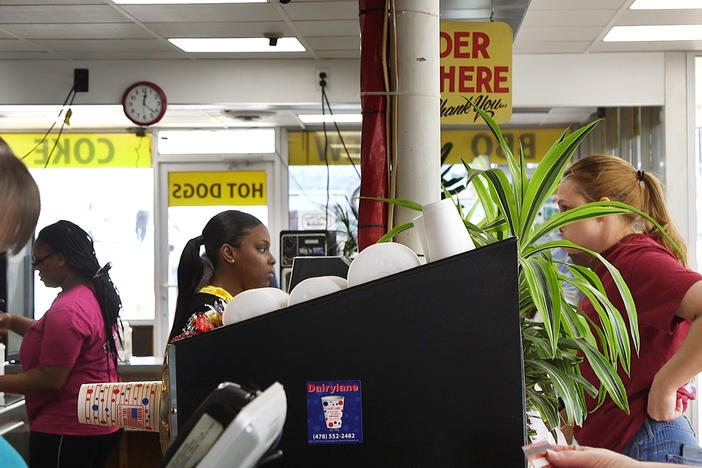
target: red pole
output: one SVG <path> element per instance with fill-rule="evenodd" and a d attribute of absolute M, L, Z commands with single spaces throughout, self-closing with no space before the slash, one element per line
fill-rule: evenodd
<path fill-rule="evenodd" d="M 386 104 L 387 96 L 383 94 L 364 94 L 386 92 L 384 80 L 383 59 L 383 26 L 387 13 L 385 0 L 359 0 L 359 17 L 361 36 L 361 54 L 360 83 L 362 116 L 361 163 L 361 198 L 359 202 L 358 239 L 359 251 L 376 242 L 387 230 L 387 204 L 381 201 L 369 200 L 363 197 L 388 197 L 387 153 L 386 140 Z"/>

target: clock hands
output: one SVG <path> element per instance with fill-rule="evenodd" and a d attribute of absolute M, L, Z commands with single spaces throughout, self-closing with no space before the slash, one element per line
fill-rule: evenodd
<path fill-rule="evenodd" d="M 153 113 L 157 112 L 153 109 L 146 104 L 147 91 L 145 89 L 144 91 L 142 105 L 147 109 Z"/>

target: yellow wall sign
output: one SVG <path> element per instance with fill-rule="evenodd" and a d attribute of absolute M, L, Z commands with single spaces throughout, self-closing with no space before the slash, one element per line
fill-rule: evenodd
<path fill-rule="evenodd" d="M 227 172 L 169 172 L 168 176 L 169 198 L 168 206 L 214 206 L 229 205 L 240 206 L 267 205 L 266 190 L 266 171 L 229 171 Z"/>
<path fill-rule="evenodd" d="M 50 134 L 44 139 L 44 134 L 18 134 L 6 133 L 1 136 L 9 145 L 17 157 L 23 158 L 26 165 L 31 168 L 99 168 L 118 168 L 152 167 L 151 148 L 151 134 L 140 137 L 133 134 L 103 134 L 63 133 L 57 142 L 57 134 Z"/>
<path fill-rule="evenodd" d="M 324 154 L 325 140 L 324 132 L 314 131 L 288 132 L 289 165 L 326 165 Z M 343 144 L 337 133 L 327 132 L 327 160 L 330 165 L 343 164 L 350 164 L 349 155 L 355 164 L 360 165 L 361 131 L 342 131 Z M 347 149 L 350 154 L 345 154 Z"/>
<path fill-rule="evenodd" d="M 468 102 L 468 100 L 489 114 L 497 123 L 504 123 L 510 120 L 512 109 L 512 47 L 513 37 L 511 28 L 507 23 L 501 22 L 480 23 L 474 22 L 447 22 L 441 21 L 440 29 L 441 124 L 469 124 L 482 123 L 482 120 Z"/>
<path fill-rule="evenodd" d="M 497 141 L 490 131 L 470 130 L 443 130 L 441 134 L 441 146 L 451 142 L 452 147 L 445 164 L 461 163 L 461 158 L 468 162 L 481 155 L 489 155 L 491 163 L 502 164 L 507 164 L 505 157 Z M 546 129 L 525 129 L 503 130 L 504 139 L 514 155 L 518 159 L 518 142 L 521 141 L 526 163 L 535 163 L 540 161 L 551 146 L 563 133 L 563 129 Z"/>

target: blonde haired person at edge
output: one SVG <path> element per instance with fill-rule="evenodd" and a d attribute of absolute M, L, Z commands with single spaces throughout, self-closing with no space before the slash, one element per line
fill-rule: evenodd
<path fill-rule="evenodd" d="M 629 416 L 608 399 L 596 410 L 588 415 L 581 428 L 574 428 L 575 438 L 579 444 L 613 450 L 638 460 L 680 463 L 690 463 L 681 456 L 682 445 L 699 445 L 684 413 L 689 399 L 695 398 L 695 389 L 687 384 L 702 370 L 702 320 L 698 319 L 702 311 L 702 276 L 686 267 L 686 249 L 682 239 L 673 226 L 664 202 L 662 184 L 652 175 L 636 169 L 618 157 L 597 155 L 584 158 L 571 165 L 565 172 L 557 193 L 560 212 L 567 211 L 588 202 L 610 200 L 626 203 L 646 213 L 663 227 L 680 248 L 680 253 L 647 221 L 636 215 L 613 215 L 576 222 L 560 229 L 563 238 L 599 253 L 619 270 L 630 289 L 636 305 L 641 340 L 640 353 L 632 355 L 630 377 L 620 367 L 619 372 L 625 386 L 630 407 Z M 605 268 L 590 255 L 567 249 L 573 261 L 591 267 L 602 281 L 609 299 L 620 311 L 625 309 L 611 277 Z M 582 375 L 598 387 L 597 377 L 586 361 L 580 365 Z M 587 298 L 579 305 L 583 312 L 597 322 L 597 313 Z M 598 402 L 586 394 L 588 410 L 592 411 Z"/>
<path fill-rule="evenodd" d="M 31 237 L 36 226 L 40 211 L 40 194 L 36 183 L 26 167 L 13 153 L 8 145 L 0 137 L 0 257 L 8 252 L 13 253 L 19 252 Z M 4 468 L 26 468 L 26 463 L 19 453 L 0 435 L 0 459 Z M 0 304 L 0 311 L 4 310 L 4 306 Z M 0 360 L 4 361 L 5 356 L 0 356 Z"/>
<path fill-rule="evenodd" d="M 227 303 L 235 296 L 245 290 L 269 286 L 273 277 L 275 260 L 270 251 L 270 236 L 268 230 L 258 218 L 241 211 L 229 210 L 216 215 L 208 221 L 200 235 L 188 241 L 181 255 L 178 267 L 178 296 L 173 324 L 169 336 L 169 342 L 203 332 L 221 325 L 221 315 Z M 168 410 L 168 365 L 166 352 L 162 382 L 160 430 L 162 451 L 166 451 L 169 441 Z M 201 246 L 204 246 L 204 254 L 200 255 Z"/>

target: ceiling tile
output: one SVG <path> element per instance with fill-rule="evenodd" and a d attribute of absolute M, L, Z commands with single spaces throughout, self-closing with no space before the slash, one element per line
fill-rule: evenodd
<path fill-rule="evenodd" d="M 291 36 L 292 32 L 286 23 L 281 22 L 222 22 L 214 23 L 210 22 L 190 23 L 147 23 L 146 26 L 151 30 L 163 37 L 167 38 L 178 37 L 261 37 L 261 32 L 274 32 L 279 33 L 285 36 Z"/>
<path fill-rule="evenodd" d="M 319 58 L 324 59 L 349 58 L 360 58 L 360 49 L 358 50 L 326 50 L 316 51 Z"/>
<path fill-rule="evenodd" d="M 592 10 L 617 10 L 626 4 L 630 0 L 531 0 L 529 6 L 529 10 L 583 10 L 585 1 L 587 3 L 586 8 Z"/>
<path fill-rule="evenodd" d="M 90 41 L 82 40 L 36 40 L 34 42 L 56 52 L 79 51 L 114 52 L 133 52 L 137 53 L 147 51 L 151 52 L 156 51 L 179 51 L 176 47 L 164 40 L 156 39 L 130 39 L 120 40 L 99 39 Z"/>
<path fill-rule="evenodd" d="M 702 24 L 702 10 L 627 10 L 617 20 L 617 25 L 639 25 L 662 24 L 668 25 L 677 24 Z"/>
<path fill-rule="evenodd" d="M 10 32 L 26 39 L 86 39 L 151 38 L 154 36 L 138 25 L 131 23 L 108 23 L 104 24 L 10 24 L 4 25 L 0 24 L 0 28 Z"/>
<path fill-rule="evenodd" d="M 315 51 L 324 50 L 360 50 L 360 38 L 355 36 L 349 36 L 327 37 L 321 36 L 319 37 L 307 37 L 305 38 L 308 43 Z"/>
<path fill-rule="evenodd" d="M 22 5 L 18 6 L 14 5 L 12 6 L 0 6 L 0 21 L 7 24 L 12 23 L 48 24 L 63 23 L 108 23 L 129 22 L 127 18 L 109 5 Z"/>
<path fill-rule="evenodd" d="M 604 10 L 584 10 L 563 11 L 537 10 L 533 11 L 529 10 L 525 16 L 521 28 L 545 26 L 604 26 L 609 22 L 612 16 L 612 12 Z"/>
<path fill-rule="evenodd" d="M 515 54 L 540 54 L 563 53 L 582 53 L 586 51 L 590 44 L 590 42 L 586 41 L 579 42 L 575 41 L 571 42 L 551 41 L 520 41 L 519 43 L 514 45 L 513 52 Z"/>
<path fill-rule="evenodd" d="M 307 36 L 327 36 L 354 35 L 360 38 L 360 28 L 358 20 L 328 20 L 324 21 L 298 21 L 294 23 L 301 34 Z"/>
<path fill-rule="evenodd" d="M 351 19 L 352 18 L 358 18 L 359 9 L 359 5 L 357 1 L 340 1 L 332 2 L 328 1 L 310 2 L 297 2 L 293 1 L 283 7 L 285 11 L 292 20 L 337 20 L 341 18 Z"/>
<path fill-rule="evenodd" d="M 195 22 L 232 22 L 255 21 L 278 21 L 282 19 L 275 8 L 269 3 L 256 3 L 254 4 L 206 4 L 202 5 L 188 4 L 164 5 L 120 5 L 125 11 L 134 16 L 137 20 L 145 23 L 174 22 L 186 23 Z"/>
<path fill-rule="evenodd" d="M 520 41 L 549 41 L 553 40 L 560 41 L 593 41 L 602 30 L 602 27 L 557 27 L 540 27 L 520 28 L 518 35 Z"/>
<path fill-rule="evenodd" d="M 24 51 L 20 52 L 10 51 L 4 51 L 0 50 L 0 60 L 43 60 L 48 59 L 55 60 L 61 58 L 47 51 Z"/>
<path fill-rule="evenodd" d="M 594 45 L 590 51 L 594 53 L 601 52 L 640 52 L 657 51 L 661 52 L 668 51 L 698 51 L 702 50 L 702 41 L 673 41 L 645 42 L 641 41 L 639 42 L 599 42 Z"/>
<path fill-rule="evenodd" d="M 125 51 L 83 50 L 71 51 L 57 52 L 54 58 L 69 58 L 72 60 L 176 60 L 184 58 L 184 54 L 176 51 L 171 51 L 129 50 Z"/>
<path fill-rule="evenodd" d="M 27 41 L 15 39 L 2 39 L 0 42 L 0 51 L 37 51 L 46 50 L 37 44 Z"/>

